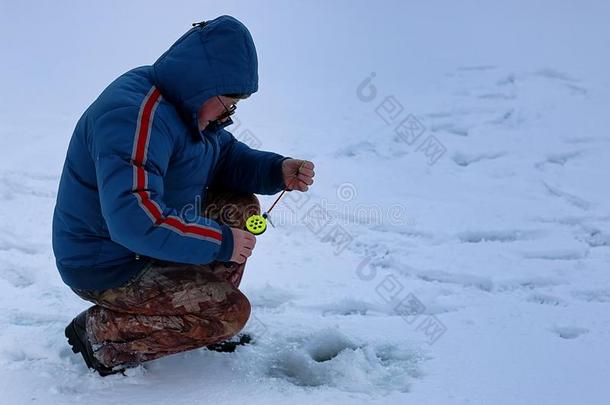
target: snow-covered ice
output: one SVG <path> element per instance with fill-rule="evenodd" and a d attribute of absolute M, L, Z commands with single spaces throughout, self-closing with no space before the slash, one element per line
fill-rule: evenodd
<path fill-rule="evenodd" d="M 240 2 L 166 4 L 161 2 L 45 3 L 1 2 L 0 198 L 0 403 L 225 403 L 271 404 L 275 403 L 484 404 L 605 404 L 609 402 L 610 350 L 610 113 L 609 3 L 601 1 L 554 1 L 455 2 L 434 0 L 423 4 L 404 2 Z M 308 193 L 289 193 L 272 215 L 275 226 L 258 239 L 255 255 L 249 260 L 242 285 L 254 308 L 247 329 L 257 340 L 229 355 L 201 350 L 171 356 L 129 371 L 128 376 L 98 377 L 70 352 L 63 335 L 63 326 L 88 305 L 63 285 L 55 268 L 51 245 L 51 219 L 61 167 L 72 128 L 83 110 L 113 78 L 134 66 L 149 64 L 193 22 L 225 14 L 237 16 L 250 28 L 259 52 L 260 92 L 241 105 L 233 134 L 257 147 L 316 162 L 316 182 Z M 275 197 L 261 196 L 266 208 Z"/>

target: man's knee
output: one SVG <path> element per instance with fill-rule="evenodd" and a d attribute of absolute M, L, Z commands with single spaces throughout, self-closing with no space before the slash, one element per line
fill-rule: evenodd
<path fill-rule="evenodd" d="M 215 310 L 213 315 L 208 311 L 203 311 L 200 313 L 193 313 L 187 316 L 193 327 L 189 329 L 189 334 L 194 338 L 200 341 L 202 346 L 208 345 L 232 337 L 241 331 L 245 326 L 250 316 L 251 310 L 251 304 L 245 295 L 236 289 L 235 292 L 230 294 L 226 301 L 221 303 Z"/>
<path fill-rule="evenodd" d="M 204 210 L 204 216 L 215 220 L 228 226 L 239 228 L 244 228 L 246 221 L 250 216 L 260 214 L 261 210 L 260 202 L 255 194 L 251 193 L 224 191 L 215 191 L 209 193 L 206 206 Z"/>
<path fill-rule="evenodd" d="M 232 327 L 233 330 L 229 332 L 234 335 L 241 331 L 245 326 L 250 317 L 251 313 L 251 305 L 247 297 L 242 293 L 238 290 L 236 290 L 236 294 L 232 297 L 232 303 L 231 308 L 225 316 L 225 318 Z"/>

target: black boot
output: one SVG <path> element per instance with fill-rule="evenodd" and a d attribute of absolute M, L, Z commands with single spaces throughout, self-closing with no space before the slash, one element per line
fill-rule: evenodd
<path fill-rule="evenodd" d="M 93 350 L 86 334 L 86 317 L 87 311 L 83 311 L 70 322 L 65 329 L 65 335 L 74 353 L 78 353 L 80 352 L 88 368 L 96 370 L 101 376 L 105 376 L 118 373 L 123 372 L 125 368 L 115 368 L 115 369 L 105 366 L 98 361 L 93 354 Z"/>
<path fill-rule="evenodd" d="M 234 352 L 237 346 L 249 344 L 252 340 L 250 335 L 246 334 L 239 334 L 228 340 L 223 341 L 212 345 L 207 346 L 207 349 L 220 352 Z"/>

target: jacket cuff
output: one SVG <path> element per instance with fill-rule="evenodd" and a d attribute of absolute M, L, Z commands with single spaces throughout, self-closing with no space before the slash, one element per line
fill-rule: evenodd
<path fill-rule="evenodd" d="M 284 160 L 289 159 L 293 159 L 290 157 L 283 157 L 279 159 L 272 163 L 270 176 L 271 178 L 271 183 L 276 191 L 275 192 L 281 191 L 286 189 L 286 185 L 283 178 L 282 168 L 282 164 Z"/>
<path fill-rule="evenodd" d="M 233 234 L 229 226 L 223 224 L 221 225 L 222 235 L 222 239 L 219 251 L 218 252 L 216 260 L 223 262 L 229 262 L 233 252 L 234 246 Z"/>

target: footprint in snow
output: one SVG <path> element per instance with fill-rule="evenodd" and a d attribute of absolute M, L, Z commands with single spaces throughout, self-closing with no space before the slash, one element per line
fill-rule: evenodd
<path fill-rule="evenodd" d="M 531 303 L 554 306 L 568 306 L 567 302 L 562 299 L 561 298 L 549 295 L 536 293 L 537 294 L 532 294 L 528 296 L 527 301 Z"/>
<path fill-rule="evenodd" d="M 562 326 L 560 327 L 555 327 L 551 330 L 558 336 L 564 339 L 574 339 L 589 332 L 589 330 L 585 328 L 580 327 L 568 326 Z"/>
<path fill-rule="evenodd" d="M 506 152 L 493 152 L 473 154 L 468 154 L 464 153 L 456 152 L 452 158 L 455 163 L 460 166 L 465 167 L 475 163 L 487 160 L 493 160 L 497 159 L 506 155 Z"/>
<path fill-rule="evenodd" d="M 359 344 L 339 331 L 332 329 L 325 329 L 305 338 L 301 338 L 291 342 L 290 347 L 277 353 L 269 366 L 268 376 L 283 379 L 295 385 L 306 387 L 331 386 L 344 391 L 353 392 L 372 392 L 374 387 L 380 387 L 387 392 L 395 391 L 408 392 L 413 379 L 422 376 L 418 366 L 424 357 L 409 348 L 395 345 L 374 346 L 367 344 Z"/>

